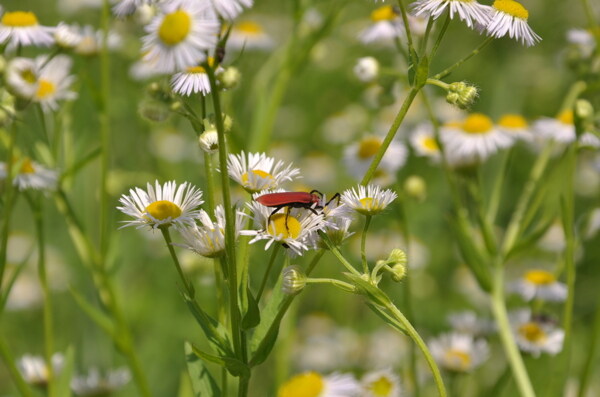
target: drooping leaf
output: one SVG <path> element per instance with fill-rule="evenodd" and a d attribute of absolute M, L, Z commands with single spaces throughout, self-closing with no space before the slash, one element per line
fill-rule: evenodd
<path fill-rule="evenodd" d="M 245 331 L 253 328 L 257 326 L 260 322 L 260 311 L 258 303 L 254 297 L 249 289 L 247 287 L 246 291 L 247 299 L 247 310 L 242 320 L 242 327 Z"/>
<path fill-rule="evenodd" d="M 57 374 L 55 374 L 56 378 L 55 384 L 53 386 L 53 393 L 50 394 L 59 397 L 71 397 L 71 386 L 70 386 L 74 368 L 74 350 L 72 346 L 69 346 L 65 352 L 63 365 L 61 371 Z"/>
<path fill-rule="evenodd" d="M 191 381 L 193 392 L 195 397 L 221 397 L 221 392 L 216 382 L 200 358 L 194 353 L 191 345 L 186 342 L 185 345 L 185 353 L 188 372 Z"/>
<path fill-rule="evenodd" d="M 216 320 L 210 316 L 200 307 L 196 301 L 184 295 L 184 298 L 189 309 L 202 329 L 211 346 L 220 356 L 235 357 L 235 356 L 226 328 Z"/>

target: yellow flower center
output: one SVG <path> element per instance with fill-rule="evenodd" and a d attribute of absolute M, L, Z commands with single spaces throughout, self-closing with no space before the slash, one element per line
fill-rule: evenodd
<path fill-rule="evenodd" d="M 518 330 L 519 334 L 527 340 L 527 341 L 537 343 L 543 342 L 546 338 L 546 334 L 542 328 L 537 324 L 532 322 L 528 322 L 520 326 Z"/>
<path fill-rule="evenodd" d="M 56 91 L 56 86 L 51 82 L 47 80 L 40 80 L 38 84 L 38 89 L 36 93 L 36 97 L 39 99 L 43 99 L 48 97 L 55 93 Z"/>
<path fill-rule="evenodd" d="M 178 217 L 182 214 L 181 208 L 172 202 L 167 200 L 159 200 L 161 201 L 156 201 L 147 206 L 145 210 L 150 215 L 155 219 L 160 220 L 164 220 L 169 218 L 174 219 Z"/>
<path fill-rule="evenodd" d="M 278 393 L 278 397 L 318 397 L 324 389 L 324 383 L 322 377 L 318 374 L 314 372 L 309 372 L 297 375 L 293 377 L 280 387 Z"/>
<path fill-rule="evenodd" d="M 519 115 L 513 114 L 507 114 L 502 116 L 498 122 L 498 125 L 508 129 L 520 129 L 527 128 L 528 124 L 525 118 Z"/>
<path fill-rule="evenodd" d="M 485 115 L 479 113 L 475 113 L 468 116 L 466 120 L 463 123 L 462 127 L 464 131 L 470 134 L 485 134 L 492 130 L 493 126 L 493 123 L 491 119 Z"/>
<path fill-rule="evenodd" d="M 246 34 L 251 35 L 258 35 L 263 33 L 263 29 L 258 23 L 249 21 L 245 21 L 237 24 L 236 29 L 237 30 Z"/>
<path fill-rule="evenodd" d="M 33 12 L 16 11 L 14 12 L 6 12 L 2 17 L 0 23 L 5 26 L 12 27 L 25 27 L 34 26 L 38 25 L 38 21 L 36 16 Z"/>
<path fill-rule="evenodd" d="M 564 124 L 572 125 L 574 124 L 574 120 L 573 111 L 571 110 L 564 110 L 566 111 L 562 111 L 557 117 L 557 121 L 558 120 Z"/>
<path fill-rule="evenodd" d="M 471 356 L 466 352 L 462 350 L 456 349 L 450 349 L 445 352 L 444 358 L 446 362 L 451 366 L 457 369 L 462 370 L 466 370 L 470 367 L 471 363 Z"/>
<path fill-rule="evenodd" d="M 439 151 L 439 148 L 437 143 L 434 137 L 425 137 L 422 142 L 423 146 L 428 150 L 433 151 Z"/>
<path fill-rule="evenodd" d="M 20 72 L 20 77 L 28 83 L 33 84 L 37 81 L 37 77 L 33 70 L 31 69 L 26 69 Z"/>
<path fill-rule="evenodd" d="M 530 270 L 524 274 L 524 279 L 533 284 L 538 285 L 546 285 L 554 283 L 556 281 L 556 277 L 551 273 L 547 271 L 543 270 Z"/>
<path fill-rule="evenodd" d="M 30 158 L 25 158 L 21 166 L 19 173 L 24 174 L 31 174 L 35 173 L 35 170 L 32 162 Z"/>
<path fill-rule="evenodd" d="M 372 208 L 373 204 L 373 198 L 367 197 L 360 200 L 360 202 L 363 209 L 367 209 L 368 210 Z"/>
<path fill-rule="evenodd" d="M 370 158 L 376 154 L 381 146 L 381 139 L 377 137 L 366 137 L 360 141 L 358 150 L 358 154 L 359 158 L 364 159 Z"/>
<path fill-rule="evenodd" d="M 284 240 L 289 238 L 294 239 L 298 238 L 302 230 L 301 224 L 296 217 L 278 213 L 271 217 L 271 221 L 268 227 L 268 233 L 274 236 L 282 236 Z"/>
<path fill-rule="evenodd" d="M 182 10 L 177 10 L 178 11 L 165 15 L 158 31 L 158 35 L 162 42 L 167 45 L 172 46 L 176 45 L 186 39 L 190 31 L 192 20 L 188 13 Z"/>
<path fill-rule="evenodd" d="M 374 396 L 380 396 L 385 397 L 390 395 L 393 387 L 393 383 L 385 376 L 381 376 L 381 377 L 374 381 L 369 384 L 368 388 Z"/>
<path fill-rule="evenodd" d="M 462 122 L 458 121 L 449 121 L 445 123 L 444 122 L 444 126 L 450 128 L 462 128 L 463 124 Z"/>
<path fill-rule="evenodd" d="M 517 2 L 513 0 L 496 0 L 493 4 L 494 8 L 499 11 L 520 19 L 527 20 L 528 18 L 528 11 L 524 6 Z"/>
<path fill-rule="evenodd" d="M 204 67 L 200 66 L 191 66 L 193 67 L 188 67 L 186 70 L 187 73 L 192 74 L 206 74 L 206 71 Z"/>
<path fill-rule="evenodd" d="M 398 15 L 394 9 L 393 7 L 388 5 L 389 6 L 383 6 L 376 9 L 371 13 L 371 19 L 373 22 L 377 22 L 395 19 Z"/>
<path fill-rule="evenodd" d="M 249 173 L 251 173 L 263 179 L 267 179 L 271 182 L 266 186 L 264 187 L 265 189 L 271 186 L 274 182 L 274 177 L 270 174 L 264 171 L 260 170 L 251 170 L 248 172 L 243 174 L 241 178 L 242 180 L 243 185 L 246 186 L 249 184 Z"/>

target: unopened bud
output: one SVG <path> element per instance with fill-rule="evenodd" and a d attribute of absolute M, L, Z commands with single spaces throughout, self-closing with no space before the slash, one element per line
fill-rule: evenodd
<path fill-rule="evenodd" d="M 213 129 L 204 131 L 199 137 L 199 142 L 201 149 L 205 152 L 210 154 L 215 153 L 218 149 L 218 134 L 216 130 Z"/>
<path fill-rule="evenodd" d="M 588 100 L 582 99 L 578 99 L 575 103 L 575 113 L 578 118 L 585 122 L 593 121 L 594 113 L 594 109 L 592 104 Z"/>
<path fill-rule="evenodd" d="M 478 96 L 478 91 L 476 87 L 468 84 L 464 82 L 455 82 L 448 85 L 448 93 L 446 97 L 447 102 L 456 106 L 462 109 L 467 109 L 474 103 Z"/>
<path fill-rule="evenodd" d="M 426 198 L 427 190 L 427 186 L 425 181 L 421 176 L 412 175 L 407 178 L 404 183 L 404 190 L 406 191 L 407 195 L 420 201 Z"/>
<path fill-rule="evenodd" d="M 399 282 L 405 277 L 406 273 L 406 267 L 407 266 L 398 264 L 394 266 L 393 265 L 391 274 L 392 273 L 391 277 L 393 281 L 398 282 Z"/>
<path fill-rule="evenodd" d="M 289 295 L 294 295 L 298 293 L 304 289 L 306 282 L 306 276 L 303 271 L 299 266 L 293 265 L 287 267 L 283 269 L 282 276 L 282 293 Z"/>
<path fill-rule="evenodd" d="M 406 273 L 407 256 L 403 250 L 399 249 L 393 249 L 386 261 L 386 263 L 390 266 L 391 270 L 389 270 L 391 274 L 392 279 L 397 282 L 401 281 L 405 277 Z"/>
<path fill-rule="evenodd" d="M 236 87 L 239 83 L 241 79 L 241 74 L 239 70 L 235 67 L 229 66 L 222 72 L 217 76 L 218 79 L 224 89 L 231 89 Z"/>

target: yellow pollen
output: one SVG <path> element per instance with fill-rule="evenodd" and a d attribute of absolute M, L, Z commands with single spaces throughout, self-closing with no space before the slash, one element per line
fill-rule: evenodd
<path fill-rule="evenodd" d="M 25 158 L 21 166 L 19 173 L 24 174 L 30 174 L 35 173 L 35 168 L 34 170 L 33 164 L 30 158 Z"/>
<path fill-rule="evenodd" d="M 434 137 L 425 137 L 422 142 L 424 147 L 429 150 L 432 151 L 439 151 L 439 148 L 437 143 Z"/>
<path fill-rule="evenodd" d="M 558 120 L 564 124 L 572 125 L 574 124 L 574 120 L 573 111 L 571 110 L 565 110 L 560 113 L 557 117 Z"/>
<path fill-rule="evenodd" d="M 237 30 L 249 35 L 258 35 L 263 33 L 263 29 L 258 23 L 249 21 L 244 21 L 237 24 L 236 29 Z"/>
<path fill-rule="evenodd" d="M 492 130 L 493 126 L 492 120 L 488 117 L 480 113 L 474 113 L 469 115 L 463 123 L 462 127 L 465 132 L 472 134 L 485 134 Z"/>
<path fill-rule="evenodd" d="M 542 328 L 537 324 L 532 322 L 528 322 L 520 326 L 518 330 L 519 334 L 524 337 L 528 341 L 538 343 L 542 342 L 546 340 L 546 334 Z"/>
<path fill-rule="evenodd" d="M 530 270 L 525 273 L 524 279 L 533 284 L 538 285 L 546 285 L 554 283 L 556 281 L 556 277 L 551 273 L 547 271 L 543 270 Z"/>
<path fill-rule="evenodd" d="M 318 374 L 314 372 L 308 372 L 294 376 L 280 387 L 278 393 L 277 397 L 318 397 L 324 389 L 324 383 L 322 377 Z"/>
<path fill-rule="evenodd" d="M 165 15 L 158 31 L 158 35 L 162 42 L 167 45 L 172 46 L 176 45 L 186 39 L 190 31 L 191 25 L 191 19 L 188 13 L 182 10 L 177 10 L 175 12 Z"/>
<path fill-rule="evenodd" d="M 206 71 L 204 67 L 200 66 L 191 66 L 193 67 L 188 67 L 186 70 L 187 73 L 194 74 L 206 74 Z"/>
<path fill-rule="evenodd" d="M 37 81 L 37 77 L 33 70 L 29 69 L 27 69 L 20 72 L 20 77 L 28 83 L 33 84 Z"/>
<path fill-rule="evenodd" d="M 493 4 L 494 8 L 499 11 L 520 19 L 527 20 L 528 18 L 528 11 L 524 6 L 517 2 L 513 0 L 496 0 Z"/>
<path fill-rule="evenodd" d="M 52 82 L 45 80 L 40 80 L 38 84 L 38 89 L 36 93 L 36 98 L 38 99 L 42 99 L 46 98 L 50 96 L 56 92 L 56 86 Z"/>
<path fill-rule="evenodd" d="M 33 12 L 16 11 L 14 12 L 6 12 L 2 17 L 0 23 L 5 26 L 12 27 L 25 27 L 34 26 L 38 25 L 38 21 L 36 16 Z"/>
<path fill-rule="evenodd" d="M 469 369 L 471 362 L 471 356 L 466 352 L 461 350 L 455 349 L 450 349 L 445 352 L 444 358 L 446 362 L 451 366 L 455 368 L 463 371 Z"/>
<path fill-rule="evenodd" d="M 508 129 L 520 129 L 527 128 L 528 124 L 525 118 L 519 115 L 515 114 L 507 114 L 502 116 L 498 122 L 498 125 Z"/>
<path fill-rule="evenodd" d="M 367 210 L 371 210 L 373 206 L 373 198 L 367 197 L 360 200 L 362 207 L 362 208 Z"/>
<path fill-rule="evenodd" d="M 286 214 L 277 213 L 271 217 L 271 221 L 268 227 L 268 233 L 273 236 L 277 236 L 281 235 L 285 239 L 289 238 L 296 239 L 300 234 L 302 227 L 300 223 L 296 217 L 292 216 L 286 216 Z"/>
<path fill-rule="evenodd" d="M 371 20 L 374 22 L 387 21 L 395 19 L 398 15 L 392 6 L 382 6 L 372 11 L 371 16 Z"/>
<path fill-rule="evenodd" d="M 370 158 L 376 154 L 381 146 L 381 139 L 377 137 L 366 137 L 360 141 L 358 152 L 359 158 L 364 159 Z"/>
<path fill-rule="evenodd" d="M 386 377 L 382 376 L 370 384 L 368 388 L 374 396 L 380 396 L 384 397 L 389 396 L 393 387 L 393 383 Z"/>
<path fill-rule="evenodd" d="M 274 177 L 270 174 L 264 171 L 260 170 L 250 170 L 249 172 L 263 179 L 267 179 L 270 181 L 269 184 L 264 187 L 265 189 L 269 187 L 273 184 L 275 183 L 275 181 Z M 244 173 L 241 178 L 242 182 L 245 187 L 248 187 L 249 181 L 249 177 L 248 173 Z"/>
<path fill-rule="evenodd" d="M 152 203 L 145 208 L 145 211 L 155 219 L 160 220 L 164 220 L 168 218 L 174 219 L 178 217 L 183 213 L 179 206 L 170 201 L 166 200 L 160 200 Z"/>

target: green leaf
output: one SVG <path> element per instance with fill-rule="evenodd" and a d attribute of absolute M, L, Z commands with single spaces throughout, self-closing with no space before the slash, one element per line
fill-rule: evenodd
<path fill-rule="evenodd" d="M 242 320 L 242 324 L 241 325 L 244 330 L 248 330 L 253 328 L 257 326 L 260 322 L 260 311 L 258 303 L 252 294 L 249 288 L 246 289 L 247 301 L 247 310 Z"/>
<path fill-rule="evenodd" d="M 381 290 L 370 282 L 365 280 L 359 276 L 351 273 L 344 273 L 345 276 L 358 288 L 360 293 L 368 297 L 371 302 L 381 306 L 385 306 L 389 304 L 390 300 L 388 296 Z"/>
<path fill-rule="evenodd" d="M 233 357 L 235 356 L 226 328 L 216 320 L 210 316 L 200 307 L 196 301 L 184 295 L 184 298 L 189 309 L 204 332 L 205 336 L 206 336 L 211 347 L 222 356 Z"/>
<path fill-rule="evenodd" d="M 63 180 L 73 176 L 80 170 L 92 161 L 101 154 L 101 148 L 96 148 L 91 151 L 68 168 L 62 173 L 61 178 Z"/>
<path fill-rule="evenodd" d="M 408 75 L 408 79 L 409 83 L 414 85 L 415 80 L 416 76 L 417 65 L 419 64 L 419 59 L 418 55 L 414 49 L 412 47 L 409 53 L 409 66 L 407 71 Z"/>
<path fill-rule="evenodd" d="M 111 319 L 107 315 L 87 301 L 81 294 L 71 287 L 69 290 L 74 299 L 77 304 L 90 318 L 94 322 L 109 335 L 114 339 L 117 337 L 115 330 L 115 326 Z"/>
<path fill-rule="evenodd" d="M 190 377 L 187 371 L 181 372 L 178 390 L 177 397 L 194 397 L 194 393 L 193 391 L 191 382 Z"/>
<path fill-rule="evenodd" d="M 367 306 L 377 315 L 393 328 L 399 331 L 408 335 L 405 327 L 399 322 L 391 316 L 382 308 L 370 302 L 366 302 Z"/>
<path fill-rule="evenodd" d="M 248 366 L 241 361 L 235 358 L 229 357 L 221 357 L 217 356 L 204 352 L 192 344 L 191 345 L 193 353 L 205 361 L 214 363 L 221 366 L 226 368 L 233 376 L 239 377 L 243 376 L 250 377 L 250 370 Z"/>
<path fill-rule="evenodd" d="M 69 346 L 66 351 L 64 358 L 64 363 L 62 369 L 56 378 L 55 384 L 53 386 L 53 393 L 49 394 L 58 397 L 71 397 L 71 388 L 70 386 L 74 368 L 74 350 L 72 346 Z"/>
<path fill-rule="evenodd" d="M 221 392 L 217 384 L 200 358 L 194 353 L 191 345 L 186 342 L 185 345 L 185 352 L 187 367 L 195 397 L 221 397 Z"/>
<path fill-rule="evenodd" d="M 413 86 L 419 88 L 423 87 L 425 85 L 429 75 L 429 61 L 427 57 L 423 56 L 419 61 L 415 76 L 414 82 Z"/>

